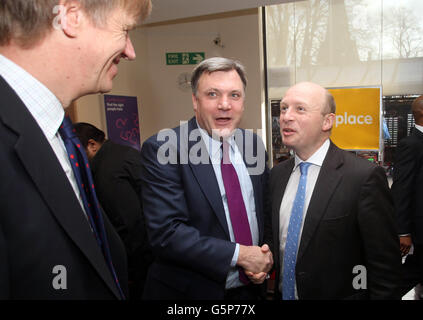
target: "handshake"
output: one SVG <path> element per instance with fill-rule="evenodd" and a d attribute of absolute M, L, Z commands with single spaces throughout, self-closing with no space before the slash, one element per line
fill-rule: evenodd
<path fill-rule="evenodd" d="M 268 273 L 272 269 L 273 263 L 273 256 L 268 245 L 264 244 L 262 247 L 256 246 L 248 246 L 240 245 L 239 256 L 238 255 L 237 266 L 244 268 L 245 273 L 253 284 L 260 284 L 264 282 Z"/>

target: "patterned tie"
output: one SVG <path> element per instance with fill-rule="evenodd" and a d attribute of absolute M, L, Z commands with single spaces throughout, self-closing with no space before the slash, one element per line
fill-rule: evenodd
<path fill-rule="evenodd" d="M 289 223 L 283 261 L 283 269 L 282 296 L 283 300 L 295 300 L 295 270 L 299 239 L 299 236 L 303 217 L 305 196 L 307 179 L 307 175 L 308 169 L 311 163 L 303 162 L 300 165 L 301 175 L 290 218 Z"/>
<path fill-rule="evenodd" d="M 226 194 L 230 217 L 235 239 L 236 242 L 242 245 L 251 246 L 252 244 L 252 237 L 245 205 L 243 199 L 240 185 L 236 171 L 230 161 L 229 154 L 229 145 L 227 141 L 223 141 L 223 154 L 221 164 L 221 172 Z M 248 285 L 249 280 L 242 268 L 239 268 L 239 277 L 241 282 Z"/>
<path fill-rule="evenodd" d="M 71 120 L 66 115 L 59 129 L 59 132 L 65 145 L 69 158 L 78 186 L 86 214 L 87 214 L 90 225 L 96 239 L 102 251 L 108 266 L 116 283 L 122 299 L 125 299 L 125 297 L 119 283 L 115 270 L 113 266 L 110 252 L 99 202 L 96 195 L 92 176 L 87 157 L 85 152 L 82 148 L 81 144 L 75 133 Z"/>

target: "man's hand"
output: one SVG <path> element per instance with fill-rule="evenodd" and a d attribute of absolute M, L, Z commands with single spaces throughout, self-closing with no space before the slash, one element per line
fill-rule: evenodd
<path fill-rule="evenodd" d="M 412 240 L 410 235 L 406 235 L 408 236 L 401 236 L 399 237 L 400 245 L 400 249 L 402 256 L 403 256 L 407 255 L 412 245 Z"/>
<path fill-rule="evenodd" d="M 258 284 L 262 283 L 266 278 L 267 274 L 271 269 L 273 265 L 273 256 L 268 245 L 264 244 L 262 247 L 254 246 L 246 246 L 240 245 L 240 249 L 238 258 L 237 265 L 242 267 L 245 271 L 246 274 L 253 283 Z"/>
<path fill-rule="evenodd" d="M 256 274 L 249 271 L 245 271 L 245 273 L 249 279 L 253 284 L 262 284 L 267 278 L 268 273 L 262 272 Z"/>
<path fill-rule="evenodd" d="M 252 283 L 256 284 L 260 284 L 264 282 L 268 277 L 268 272 L 264 272 L 254 273 L 250 271 L 246 270 L 245 269 L 245 273 L 248 277 Z M 261 247 L 262 253 L 267 254 L 265 253 L 269 253 L 272 254 L 267 244 L 266 244 Z M 273 264 L 273 255 L 272 257 L 272 266 Z"/>

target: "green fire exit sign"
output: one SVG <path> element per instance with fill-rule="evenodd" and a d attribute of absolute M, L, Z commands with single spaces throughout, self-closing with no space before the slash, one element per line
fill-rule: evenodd
<path fill-rule="evenodd" d="M 194 65 L 199 63 L 205 59 L 205 53 L 203 52 L 181 52 L 179 53 L 166 53 L 166 61 L 167 65 Z"/>

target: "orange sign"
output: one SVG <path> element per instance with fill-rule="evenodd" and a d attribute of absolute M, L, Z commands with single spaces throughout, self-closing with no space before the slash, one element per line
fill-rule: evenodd
<path fill-rule="evenodd" d="M 380 121 L 381 99 L 381 87 L 354 87 L 352 88 L 332 88 L 328 89 L 334 97 L 336 104 L 336 120 L 332 132 L 331 138 L 334 143 L 342 149 L 357 150 L 379 150 L 380 142 Z"/>

